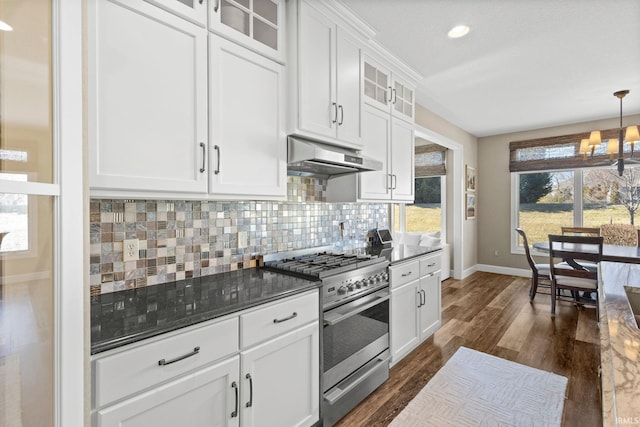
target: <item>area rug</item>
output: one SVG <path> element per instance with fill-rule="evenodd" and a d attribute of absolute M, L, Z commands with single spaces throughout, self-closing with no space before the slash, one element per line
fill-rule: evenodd
<path fill-rule="evenodd" d="M 567 382 L 567 378 L 470 349 L 461 346 L 457 351 L 418 394 L 391 423 L 392 427 L 421 426 L 557 426 L 561 425 Z"/>

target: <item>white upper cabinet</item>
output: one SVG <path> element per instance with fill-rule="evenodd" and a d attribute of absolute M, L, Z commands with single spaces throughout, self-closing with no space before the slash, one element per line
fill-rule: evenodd
<path fill-rule="evenodd" d="M 240 44 L 275 60 L 283 64 L 286 58 L 285 35 L 285 0 L 209 0 L 209 28 L 213 31 Z"/>
<path fill-rule="evenodd" d="M 297 65 L 297 73 L 292 81 L 296 84 L 291 89 L 292 94 L 293 133 L 306 134 L 312 137 L 321 138 L 327 142 L 359 149 L 362 145 L 361 100 L 362 85 L 361 72 L 361 43 L 345 29 L 336 24 L 335 20 L 324 11 L 316 9 L 314 2 L 298 1 L 297 20 L 291 20 L 297 27 L 295 59 L 289 62 Z"/>
<path fill-rule="evenodd" d="M 144 0 L 172 12 L 184 18 L 192 21 L 204 27 L 207 22 L 207 0 Z"/>
<path fill-rule="evenodd" d="M 90 184 L 93 189 L 118 190 L 207 192 L 207 174 L 204 168 L 207 145 L 207 30 L 141 0 L 100 0 L 88 2 L 88 76 L 90 163 Z"/>
<path fill-rule="evenodd" d="M 210 179 L 210 192 L 219 195 L 252 195 L 257 198 L 286 197 L 287 184 L 286 167 L 286 136 L 284 132 L 284 73 L 283 66 L 221 38 L 210 35 L 210 135 L 211 144 L 209 161 Z"/>
<path fill-rule="evenodd" d="M 395 116 L 413 122 L 415 118 L 414 110 L 415 106 L 414 93 L 414 87 L 403 81 L 399 78 L 389 69 L 380 65 L 370 58 L 365 57 L 364 62 L 364 102 L 391 112 Z"/>
<path fill-rule="evenodd" d="M 134 197 L 161 198 L 170 197 L 231 200 L 282 200 L 286 198 L 285 82 L 283 65 L 211 32 L 188 19 L 184 10 L 202 10 L 199 1 L 184 9 L 185 2 L 174 0 L 96 0 L 89 3 L 89 124 L 91 163 L 90 177 L 91 195 L 97 197 Z M 263 1 L 254 0 L 251 4 L 257 11 L 264 8 Z"/>
<path fill-rule="evenodd" d="M 382 161 L 382 170 L 335 177 L 329 179 L 327 185 L 327 202 L 379 201 L 414 202 L 414 124 L 395 118 L 387 111 L 381 110 L 366 104 L 363 109 L 363 133 L 366 144 L 362 149 L 362 155 Z"/>

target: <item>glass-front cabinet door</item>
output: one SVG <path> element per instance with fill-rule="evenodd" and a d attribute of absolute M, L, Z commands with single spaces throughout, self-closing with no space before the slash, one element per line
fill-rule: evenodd
<path fill-rule="evenodd" d="M 209 0 L 209 28 L 213 31 L 229 38 L 277 61 L 283 63 L 285 58 L 284 33 L 285 17 L 284 19 L 285 7 L 284 0 Z"/>
<path fill-rule="evenodd" d="M 413 122 L 414 120 L 414 89 L 395 77 L 395 74 L 366 57 L 364 61 L 364 97 L 365 103 L 391 112 L 395 116 Z"/>
<path fill-rule="evenodd" d="M 393 111 L 395 115 L 413 120 L 414 118 L 414 95 L 413 90 L 402 83 L 396 80 L 393 86 L 393 99 L 392 103 L 393 107 Z"/>
<path fill-rule="evenodd" d="M 390 84 L 390 72 L 380 67 L 371 61 L 365 59 L 364 64 L 364 96 L 365 102 L 379 108 L 388 109 L 389 104 L 392 99 L 392 92 Z"/>

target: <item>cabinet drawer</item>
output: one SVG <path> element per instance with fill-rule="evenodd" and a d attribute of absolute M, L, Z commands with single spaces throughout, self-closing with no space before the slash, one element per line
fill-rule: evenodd
<path fill-rule="evenodd" d="M 308 323 L 319 319 L 319 300 L 318 291 L 298 297 L 294 297 L 254 311 L 241 316 L 241 344 L 242 348 L 246 348 L 263 341 L 297 328 Z"/>
<path fill-rule="evenodd" d="M 415 260 L 390 267 L 389 271 L 390 279 L 390 283 L 391 289 L 397 288 L 403 285 L 419 278 L 420 271 L 420 267 L 419 262 Z"/>
<path fill-rule="evenodd" d="M 236 317 L 228 320 L 178 333 L 169 337 L 98 359 L 94 361 L 95 407 L 98 408 L 134 393 L 209 363 L 238 351 L 238 335 L 239 331 L 238 318 Z M 164 364 L 159 363 L 164 359 Z"/>
<path fill-rule="evenodd" d="M 442 255 L 439 251 L 438 254 L 433 256 L 427 257 L 420 260 L 420 276 L 425 276 L 429 274 L 433 273 L 441 269 Z"/>

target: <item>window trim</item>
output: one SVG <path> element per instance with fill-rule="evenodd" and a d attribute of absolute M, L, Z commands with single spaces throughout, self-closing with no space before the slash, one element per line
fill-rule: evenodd
<path fill-rule="evenodd" d="M 584 168 L 578 168 L 576 169 L 550 169 L 531 171 L 525 171 L 511 172 L 511 204 L 510 208 L 511 212 L 510 225 L 511 223 L 510 240 L 510 253 L 516 255 L 520 255 L 525 253 L 523 246 L 519 244 L 519 235 L 515 230 L 519 225 L 519 177 L 524 174 L 532 173 L 557 172 L 573 172 L 573 188 L 574 192 L 573 196 L 573 221 L 575 226 L 581 226 L 583 218 L 582 206 L 583 207 L 582 189 L 583 183 L 583 174 Z M 538 251 L 532 248 L 532 255 L 547 256 L 547 253 Z M 576 209 L 578 205 L 581 209 Z"/>

